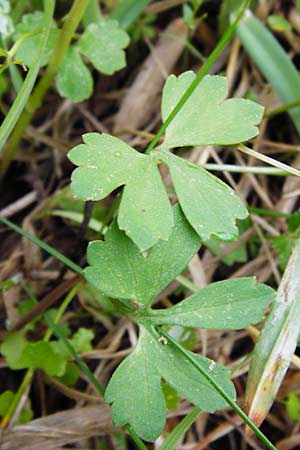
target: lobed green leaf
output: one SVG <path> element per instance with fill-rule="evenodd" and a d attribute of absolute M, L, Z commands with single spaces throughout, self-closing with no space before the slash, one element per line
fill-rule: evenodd
<path fill-rule="evenodd" d="M 133 352 L 118 366 L 111 379 L 105 393 L 105 401 L 112 404 L 112 414 L 113 420 L 116 424 L 121 426 L 130 423 L 136 432 L 144 439 L 148 441 L 153 441 L 158 437 L 164 427 L 166 416 L 166 406 L 160 383 L 161 377 L 157 369 L 158 357 L 155 346 L 155 341 L 153 337 L 149 335 L 145 328 L 141 326 L 139 341 Z"/>
<path fill-rule="evenodd" d="M 168 324 L 210 329 L 240 329 L 252 323 L 256 323 L 262 319 L 264 310 L 272 300 L 274 293 L 273 289 L 261 283 L 256 283 L 255 277 L 247 278 L 232 279 L 213 283 L 186 299 L 172 307 L 164 310 L 151 310 L 151 315 L 147 316 L 147 319 L 156 324 Z"/>
<path fill-rule="evenodd" d="M 98 71 L 105 74 L 110 75 L 123 68 L 126 64 L 124 48 L 128 46 L 129 42 L 129 38 L 126 32 L 119 27 L 119 23 L 114 20 L 106 20 L 96 24 L 92 23 L 88 26 L 82 35 L 79 40 L 79 44 L 82 54 L 87 57 Z"/>
<path fill-rule="evenodd" d="M 36 55 L 39 49 L 45 20 L 45 13 L 37 10 L 36 12 L 24 15 L 22 18 L 22 22 L 17 25 L 13 36 L 15 41 L 19 39 L 22 36 L 28 33 L 35 33 L 26 37 L 19 47 L 16 53 L 16 59 L 20 59 L 26 66 L 31 67 L 35 61 Z M 43 55 L 41 59 L 40 67 L 44 66 L 48 63 L 57 42 L 59 31 L 54 20 L 52 20 L 52 25 Z"/>
<path fill-rule="evenodd" d="M 166 381 L 182 395 L 202 409 L 210 412 L 225 407 L 226 403 L 210 384 L 176 349 L 164 344 L 153 328 L 149 330 L 141 326 L 138 344 L 132 354 L 122 362 L 113 375 L 106 390 L 105 399 L 108 403 L 112 403 L 112 411 L 113 421 L 118 425 L 131 424 L 139 435 L 145 440 L 152 441 L 158 437 L 164 426 L 166 411 L 160 380 L 162 378 Z M 202 367 L 228 394 L 232 398 L 236 397 L 234 387 L 229 377 L 229 371 L 213 361 L 198 355 L 192 355 Z"/>
<path fill-rule="evenodd" d="M 19 332 L 12 332 L 6 336 L 1 346 L 1 353 L 5 356 L 7 363 L 10 368 L 15 370 L 28 368 L 29 369 L 40 369 L 51 375 L 62 375 L 64 372 L 66 364 L 66 358 L 57 350 L 55 342 L 50 342 L 40 341 L 32 343 L 27 341 Z"/>
<path fill-rule="evenodd" d="M 174 186 L 179 202 L 186 217 L 189 222 L 204 242 L 211 237 L 216 237 L 223 240 L 232 240 L 238 236 L 238 229 L 235 223 L 236 219 L 243 219 L 247 217 L 248 213 L 246 208 L 240 199 L 230 187 L 204 169 L 183 159 L 176 156 L 169 152 L 159 150 L 154 152 L 156 156 L 168 165 Z"/>
<path fill-rule="evenodd" d="M 198 145 L 229 145 L 239 143 L 254 137 L 258 134 L 257 124 L 261 121 L 264 109 L 263 107 L 251 101 L 243 99 L 232 99 L 224 100 L 227 95 L 227 82 L 225 77 L 206 75 L 196 89 L 180 110 L 167 128 L 163 145 L 164 148 L 169 148 Z M 165 83 L 162 100 L 162 117 L 165 121 L 179 101 L 196 76 L 192 71 L 186 71 L 178 77 L 170 75 Z"/>
<path fill-rule="evenodd" d="M 72 173 L 72 190 L 77 197 L 86 200 L 99 200 L 105 197 L 116 188 L 125 185 L 118 220 L 119 226 L 136 244 L 143 251 L 151 247 L 160 239 L 165 240 L 169 237 L 173 224 L 172 210 L 164 187 L 155 162 L 151 157 L 140 154 L 121 140 L 106 134 L 88 133 L 83 136 L 84 144 L 78 145 L 69 152 L 69 159 L 80 167 Z"/>
<path fill-rule="evenodd" d="M 89 244 L 87 258 L 90 267 L 85 269 L 85 277 L 92 285 L 110 297 L 131 300 L 143 307 L 148 307 L 156 297 L 184 268 L 200 246 L 200 239 L 185 219 L 179 206 L 173 207 L 175 224 L 168 241 L 161 241 L 149 250 L 147 257 L 143 256 L 131 240 L 117 226 L 115 221 L 107 232 L 105 242 L 95 241 Z"/>
<path fill-rule="evenodd" d="M 64 58 L 59 68 L 56 78 L 56 86 L 60 95 L 69 99 L 74 103 L 82 101 L 90 97 L 93 91 L 93 79 L 89 70 L 82 60 L 78 48 L 74 46 L 70 46 L 67 50 Z"/>

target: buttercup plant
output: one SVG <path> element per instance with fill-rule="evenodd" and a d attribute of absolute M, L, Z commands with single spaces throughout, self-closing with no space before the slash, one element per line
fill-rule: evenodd
<path fill-rule="evenodd" d="M 107 134 L 89 133 L 83 136 L 83 142 L 69 152 L 69 159 L 79 167 L 73 172 L 71 185 L 74 195 L 84 200 L 101 200 L 118 187 L 124 186 L 118 215 L 106 233 L 105 241 L 90 242 L 87 253 L 88 266 L 85 270 L 85 277 L 92 285 L 111 298 L 120 312 L 126 315 L 139 326 L 139 340 L 134 350 L 117 368 L 107 386 L 105 400 L 112 405 L 113 420 L 118 425 L 130 424 L 141 437 L 149 442 L 155 440 L 163 429 L 166 417 L 166 407 L 160 380 L 165 380 L 183 396 L 203 410 L 211 412 L 226 405 L 224 399 L 209 381 L 213 380 L 231 400 L 235 398 L 235 391 L 227 369 L 207 358 L 190 352 L 184 354 L 165 340 L 163 325 L 176 325 L 212 329 L 239 329 L 262 319 L 265 307 L 272 301 L 273 290 L 251 278 L 232 279 L 214 283 L 168 309 L 151 309 L 152 304 L 164 288 L 183 271 L 189 261 L 198 251 L 202 243 L 213 237 L 223 240 L 233 240 L 238 234 L 235 220 L 247 218 L 247 210 L 233 190 L 220 180 L 202 168 L 170 152 L 173 148 L 191 146 L 237 144 L 258 135 L 257 127 L 263 115 L 263 107 L 251 101 L 242 99 L 225 99 L 227 92 L 226 77 L 206 75 L 193 92 L 167 128 L 163 142 L 148 154 L 141 154 L 121 140 Z M 177 77 L 172 74 L 167 80 L 162 95 L 162 117 L 163 123 L 196 77 L 190 70 Z M 168 165 L 179 204 L 171 206 L 158 169 L 160 163 Z M 195 368 L 201 366 L 202 374 Z"/>

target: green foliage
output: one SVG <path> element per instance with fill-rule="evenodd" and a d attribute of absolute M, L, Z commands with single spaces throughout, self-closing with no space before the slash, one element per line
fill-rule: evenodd
<path fill-rule="evenodd" d="M 235 263 L 239 263 L 246 262 L 248 258 L 247 248 L 246 244 L 242 244 L 236 248 L 229 253 L 222 257 L 222 262 L 227 265 L 230 266 Z M 215 255 L 219 255 L 223 253 L 227 248 L 230 244 L 219 240 L 216 238 L 212 238 L 205 242 L 205 246 Z M 250 219 L 244 220 L 237 220 L 237 227 L 239 231 L 239 236 L 249 228 L 251 224 Z"/>
<path fill-rule="evenodd" d="M 92 347 L 91 342 L 94 338 L 94 334 L 92 330 L 85 328 L 80 327 L 78 330 L 73 336 L 71 340 L 71 344 L 72 344 L 74 349 L 79 353 L 87 352 L 92 350 Z"/>
<path fill-rule="evenodd" d="M 49 375 L 62 377 L 65 373 L 69 354 L 60 341 L 53 341 L 49 342 L 43 341 L 30 342 L 19 332 L 10 332 L 4 339 L 0 348 L 1 352 L 6 359 L 8 366 L 12 369 L 16 370 L 28 368 L 29 369 L 40 369 Z M 92 349 L 91 344 L 94 334 L 90 329 L 80 328 L 69 341 L 78 353 L 88 351 Z"/>
<path fill-rule="evenodd" d="M 172 154 L 169 152 L 157 150 L 155 154 L 160 159 L 168 166 L 179 202 L 186 217 L 189 222 L 204 242 L 213 236 L 223 240 L 232 240 L 238 236 L 238 230 L 235 224 L 236 219 L 243 219 L 247 217 L 248 213 L 245 207 L 233 190 L 227 185 L 204 169 Z"/>
<path fill-rule="evenodd" d="M 285 401 L 286 410 L 288 415 L 291 420 L 295 421 L 299 421 L 300 419 L 300 396 L 298 395 L 294 392 L 290 392 L 287 397 Z"/>
<path fill-rule="evenodd" d="M 290 215 L 288 219 L 288 228 L 287 233 L 282 235 L 273 237 L 273 242 L 272 247 L 278 251 L 278 258 L 279 264 L 282 270 L 284 270 L 287 264 L 292 252 L 294 246 L 300 236 L 300 214 L 297 212 Z"/>
<path fill-rule="evenodd" d="M 1 346 L 1 353 L 5 356 L 7 363 L 10 368 L 15 370 L 27 368 L 44 370 L 48 375 L 62 375 L 65 369 L 66 360 L 55 347 L 55 343 L 51 343 L 42 341 L 34 342 L 28 342 L 23 335 L 18 332 L 12 332 L 6 336 Z"/>
<path fill-rule="evenodd" d="M 260 124 L 263 114 L 263 107 L 251 101 L 243 99 L 229 99 L 224 101 L 227 94 L 227 83 L 225 77 L 207 75 L 198 86 L 167 128 L 163 144 L 163 148 L 169 148 L 198 145 L 230 145 L 245 141 L 257 135 L 259 131 L 255 125 Z M 195 79 L 196 75 L 190 71 L 186 71 L 178 77 L 174 75 L 169 76 L 163 89 L 162 106 L 162 117 L 165 121 L 187 89 Z"/>
<path fill-rule="evenodd" d="M 22 41 L 17 50 L 16 57 L 22 61 L 26 66 L 31 67 L 35 60 L 36 54 L 40 45 L 40 42 L 42 38 L 42 31 L 45 19 L 45 13 L 37 10 L 36 12 L 24 15 L 21 22 L 17 25 L 13 36 L 15 41 L 26 35 L 28 36 Z M 56 24 L 53 19 L 47 43 L 41 61 L 41 67 L 46 65 L 48 63 L 57 41 L 59 32 Z"/>
<path fill-rule="evenodd" d="M 141 307 L 148 307 L 156 297 L 184 268 L 200 246 L 200 239 L 185 220 L 180 209 L 177 205 L 174 209 L 175 224 L 171 235 L 167 241 L 162 241 L 150 250 L 146 258 L 140 253 L 138 248 L 133 243 L 123 232 L 119 230 L 115 221 L 106 234 L 106 242 L 96 241 L 89 244 L 87 258 L 90 265 L 85 271 L 86 279 L 95 287 L 110 297 L 131 300 Z M 126 258 L 120 258 L 120 255 L 126 255 Z"/>
<path fill-rule="evenodd" d="M 6 390 L 0 394 L 0 416 L 3 417 L 8 409 L 15 396 L 15 395 L 12 391 L 8 390 Z"/>
<path fill-rule="evenodd" d="M 64 373 L 61 377 L 57 377 L 60 382 L 68 386 L 74 386 L 78 380 L 79 379 L 80 371 L 79 367 L 73 363 L 72 362 L 68 362 Z"/>
<path fill-rule="evenodd" d="M 171 386 L 167 383 L 165 382 L 161 385 L 167 409 L 171 410 L 175 410 L 179 404 L 181 399 L 176 390 Z"/>
<path fill-rule="evenodd" d="M 13 33 L 14 29 L 14 25 L 10 15 L 11 8 L 10 3 L 8 0 L 1 0 L 0 3 L 0 35 L 2 39 L 5 39 Z"/>
<path fill-rule="evenodd" d="M 159 335 L 152 329 L 141 327 L 139 341 L 134 351 L 120 365 L 113 375 L 106 390 L 105 398 L 108 403 L 112 403 L 112 413 L 114 422 L 119 425 L 130 423 L 141 437 L 148 441 L 153 441 L 158 437 L 164 426 L 166 414 L 166 407 L 160 381 L 162 377 L 166 381 L 182 395 L 203 409 L 211 412 L 225 406 L 225 402 L 215 391 L 204 377 L 193 367 L 189 363 L 177 350 L 166 345 L 159 339 Z M 216 380 L 233 399 L 235 395 L 234 387 L 229 378 L 229 372 L 223 367 L 199 355 L 194 355 L 203 368 Z"/>
<path fill-rule="evenodd" d="M 192 350 L 196 347 L 197 341 L 196 333 L 195 329 L 179 325 L 173 325 L 171 326 L 166 326 L 165 328 L 170 336 L 174 338 L 182 347 L 188 350 Z"/>
<path fill-rule="evenodd" d="M 110 75 L 121 69 L 126 65 L 124 48 L 128 47 L 129 41 L 127 33 L 119 28 L 118 22 L 114 20 L 108 20 L 95 24 L 93 23 L 89 25 L 79 40 L 79 46 L 82 53 L 84 55 L 90 60 L 93 65 L 99 72 Z"/>
<path fill-rule="evenodd" d="M 62 97 L 69 98 L 73 103 L 79 102 L 90 97 L 93 91 L 93 79 L 90 72 L 80 56 L 78 48 L 75 45 L 68 48 L 56 78 L 56 86 L 59 93 Z"/>
<path fill-rule="evenodd" d="M 213 237 L 224 240 L 232 240 L 239 234 L 235 221 L 247 217 L 247 210 L 241 201 L 228 186 L 205 170 L 169 152 L 172 147 L 215 144 L 229 145 L 254 137 L 258 131 L 256 126 L 262 118 L 263 108 L 249 100 L 237 99 L 226 100 L 226 79 L 218 76 L 206 76 L 179 111 L 167 129 L 163 144 L 149 154 L 141 154 L 120 140 L 106 134 L 90 133 L 83 136 L 83 143 L 70 150 L 69 159 L 79 167 L 72 174 L 72 192 L 82 200 L 101 200 L 117 188 L 124 186 L 118 217 L 109 228 L 103 241 L 89 243 L 87 254 L 88 266 L 83 273 L 91 285 L 119 305 L 119 311 L 127 315 L 140 326 L 140 334 L 137 346 L 115 371 L 108 385 L 105 396 L 107 402 L 112 404 L 113 421 L 118 425 L 130 424 L 141 437 L 150 441 L 155 440 L 163 429 L 166 415 L 166 403 L 161 384 L 163 379 L 173 389 L 203 410 L 212 411 L 225 406 L 225 399 L 211 384 L 214 380 L 231 400 L 236 396 L 227 369 L 212 361 L 190 352 L 186 355 L 175 346 L 167 344 L 166 338 L 160 335 L 159 326 L 167 326 L 170 332 L 192 349 L 194 345 L 193 335 L 188 327 L 238 329 L 261 320 L 265 307 L 272 301 L 273 289 L 255 282 L 253 278 L 233 279 L 212 284 L 168 309 L 151 309 L 151 305 L 164 288 L 183 270 L 203 242 Z M 165 85 L 162 102 L 162 114 L 164 122 L 195 78 L 193 72 L 186 72 L 177 78 L 171 75 Z M 157 167 L 161 163 L 166 164 L 170 172 L 179 203 L 171 207 Z"/>
<path fill-rule="evenodd" d="M 168 241 L 161 241 L 149 250 L 147 256 L 143 256 L 133 242 L 117 226 L 116 220 L 108 229 L 105 242 L 95 241 L 89 245 L 87 258 L 90 265 L 85 271 L 86 278 L 99 290 L 110 297 L 120 299 L 128 305 L 127 315 L 140 325 L 140 335 L 138 344 L 131 355 L 124 360 L 112 376 L 106 391 L 106 401 L 112 404 L 113 419 L 117 425 L 123 425 L 129 422 L 140 436 L 147 440 L 154 440 L 160 434 L 165 422 L 166 407 L 161 384 L 161 378 L 165 381 L 182 396 L 188 399 L 204 410 L 211 411 L 225 406 L 223 398 L 213 389 L 211 385 L 179 351 L 166 343 L 154 326 L 169 324 L 181 326 L 167 330 L 171 334 L 191 347 L 190 336 L 184 333 L 185 327 L 194 327 L 228 329 L 238 329 L 261 319 L 265 308 L 272 300 L 273 292 L 271 288 L 261 284 L 257 284 L 253 278 L 243 278 L 214 283 L 174 306 L 166 309 L 150 309 L 151 304 L 163 288 L 180 273 L 198 249 L 200 245 L 200 239 L 185 219 L 180 208 L 177 204 L 173 207 L 175 225 Z M 230 396 L 234 399 L 234 390 L 226 369 L 209 360 L 198 355 L 193 355 L 197 363 L 215 379 Z"/>
<path fill-rule="evenodd" d="M 93 23 L 88 26 L 80 38 L 77 45 L 72 45 L 68 48 L 64 58 L 58 70 L 56 78 L 56 87 L 61 96 L 68 98 L 74 103 L 83 101 L 91 96 L 93 89 L 93 79 L 90 71 L 82 59 L 81 55 L 85 56 L 93 65 L 96 69 L 102 73 L 110 75 L 121 69 L 126 65 L 124 48 L 128 46 L 129 41 L 128 34 L 119 28 L 118 22 L 111 20 L 103 20 L 98 24 Z M 16 57 L 27 66 L 31 67 L 33 63 L 41 41 L 43 25 L 45 20 L 45 14 L 39 10 L 33 13 L 24 15 L 21 22 L 17 25 L 13 37 L 16 43 L 17 47 Z M 56 46 L 59 38 L 59 29 L 53 19 L 49 36 L 41 63 L 42 66 L 47 65 Z"/>
<path fill-rule="evenodd" d="M 185 300 L 170 308 L 163 310 L 153 310 L 148 318 L 152 323 L 161 324 L 165 323 L 191 327 L 211 329 L 238 329 L 243 328 L 251 323 L 256 323 L 262 318 L 264 310 L 269 303 L 272 297 L 272 289 L 262 284 L 256 284 L 255 278 L 241 278 L 222 281 L 211 284 Z"/>
<path fill-rule="evenodd" d="M 168 239 L 173 225 L 172 211 L 155 162 L 152 157 L 140 154 L 120 140 L 107 134 L 90 133 L 83 136 L 84 144 L 78 145 L 69 152 L 69 159 L 80 167 L 72 173 L 72 190 L 77 197 L 86 200 L 99 200 L 105 197 L 112 191 L 120 186 L 125 185 L 118 220 L 118 224 L 139 247 L 143 251 L 151 247 L 160 239 Z"/>
<path fill-rule="evenodd" d="M 212 236 L 225 240 L 232 240 L 237 236 L 236 219 L 244 219 L 247 215 L 247 210 L 239 199 L 229 187 L 207 171 L 168 152 L 165 148 L 189 145 L 205 145 L 215 143 L 229 145 L 257 135 L 257 124 L 261 119 L 264 108 L 248 100 L 234 99 L 223 101 L 226 94 L 226 79 L 218 76 L 206 76 L 194 92 L 167 129 L 165 140 L 160 149 L 154 151 L 149 155 L 142 155 L 117 138 L 104 134 L 90 133 L 83 136 L 84 143 L 77 146 L 70 151 L 69 156 L 70 160 L 80 167 L 72 173 L 72 189 L 75 195 L 84 200 L 101 200 L 115 189 L 125 184 L 118 219 L 118 224 L 142 251 L 149 249 L 159 241 L 168 239 L 173 225 L 172 211 L 156 165 L 162 161 L 167 165 L 170 171 L 179 202 L 188 221 L 203 240 L 207 240 Z M 171 75 L 165 85 L 162 102 L 162 113 L 164 121 L 195 77 L 192 72 L 186 72 L 177 78 Z"/>
<path fill-rule="evenodd" d="M 4 417 L 9 409 L 16 396 L 17 395 L 10 390 L 6 390 L 0 394 L 0 417 Z M 33 416 L 33 411 L 27 406 L 29 405 L 25 405 L 25 406 L 20 413 L 18 420 L 18 423 L 25 423 L 29 421 L 30 421 Z"/>
<path fill-rule="evenodd" d="M 273 31 L 279 32 L 290 31 L 292 28 L 292 26 L 290 22 L 286 20 L 283 16 L 277 15 L 271 15 L 269 16 L 268 17 L 267 22 L 270 27 Z"/>

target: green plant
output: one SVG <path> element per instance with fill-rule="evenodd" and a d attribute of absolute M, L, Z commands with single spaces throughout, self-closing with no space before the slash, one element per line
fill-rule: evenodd
<path fill-rule="evenodd" d="M 106 402 L 112 403 L 113 420 L 119 425 L 130 424 L 144 440 L 154 440 L 161 432 L 165 422 L 166 408 L 161 383 L 161 378 L 202 410 L 212 411 L 225 406 L 224 397 L 234 400 L 235 394 L 229 372 L 223 367 L 211 360 L 187 351 L 182 352 L 165 338 L 164 325 L 177 325 L 201 328 L 238 329 L 262 319 L 265 307 L 272 301 L 273 290 L 249 277 L 214 283 L 168 309 L 152 309 L 151 305 L 163 289 L 182 272 L 201 244 L 212 237 L 222 240 L 232 240 L 238 235 L 235 219 L 244 219 L 248 213 L 242 202 L 228 186 L 205 170 L 171 153 L 169 149 L 186 146 L 216 144 L 225 145 L 236 144 L 255 136 L 263 111 L 262 107 L 248 100 L 238 99 L 224 100 L 226 93 L 226 79 L 218 76 L 206 76 L 194 90 L 166 129 L 164 141 L 148 154 L 141 154 L 118 139 L 106 134 L 90 133 L 83 136 L 84 143 L 73 148 L 69 154 L 70 160 L 80 167 L 73 172 L 71 187 L 75 195 L 84 200 L 100 200 L 118 187 L 124 186 L 118 217 L 108 229 L 105 242 L 95 241 L 89 244 L 87 255 L 89 265 L 84 272 L 86 278 L 93 286 L 112 299 L 119 312 L 129 316 L 139 327 L 139 341 L 133 352 L 121 364 L 112 376 L 105 393 Z M 162 116 L 164 123 L 196 78 L 191 71 L 176 77 L 171 75 L 165 83 L 162 101 Z M 161 163 L 166 164 L 170 171 L 179 204 L 171 207 L 157 167 Z M 217 384 L 224 395 L 214 389 Z"/>
<path fill-rule="evenodd" d="M 61 96 L 68 98 L 74 102 L 79 102 L 90 97 L 93 91 L 93 79 L 89 69 L 83 61 L 82 56 L 92 63 L 96 70 L 104 74 L 111 75 L 125 66 L 125 54 L 123 49 L 128 45 L 129 39 L 125 31 L 119 28 L 118 22 L 110 19 L 106 20 L 101 17 L 97 23 L 91 23 L 87 24 L 85 29 L 81 36 L 74 36 L 77 42 L 69 46 L 56 74 L 56 86 Z M 32 67 L 35 63 L 36 52 L 41 40 L 43 24 L 45 19 L 45 14 L 39 10 L 35 12 L 23 15 L 21 23 L 17 24 L 14 31 L 11 35 L 15 43 L 20 43 L 16 52 L 16 58 L 28 67 Z M 41 62 L 41 66 L 47 65 L 57 44 L 59 36 L 59 30 L 55 21 L 52 20 L 51 27 L 45 50 Z M 98 45 L 94 45 L 96 39 Z"/>

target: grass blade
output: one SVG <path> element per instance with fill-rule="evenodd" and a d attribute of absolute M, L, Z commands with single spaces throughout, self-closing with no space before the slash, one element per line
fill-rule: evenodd
<path fill-rule="evenodd" d="M 117 20 L 122 28 L 127 29 L 139 16 L 143 10 L 150 2 L 150 0 L 138 0 L 140 1 L 132 0 L 123 0 L 118 3 L 115 9 L 111 13 L 109 18 Z"/>
<path fill-rule="evenodd" d="M 250 367 L 246 392 L 246 403 L 249 416 L 258 427 L 263 421 L 274 400 L 282 380 L 287 370 L 292 358 L 296 347 L 300 329 L 300 279 L 299 275 L 300 271 L 300 239 L 296 245 L 286 269 L 277 294 L 273 308 L 267 319 L 255 349 L 254 355 Z"/>
<path fill-rule="evenodd" d="M 55 0 L 48 0 L 44 2 L 45 6 L 45 27 L 43 31 L 39 50 L 37 53 L 35 61 L 28 73 L 22 85 L 14 102 L 2 123 L 0 129 L 0 153 L 6 141 L 12 131 L 22 112 L 29 98 L 39 72 L 41 60 L 50 30 L 52 17 L 54 12 L 55 4 Z"/>
<path fill-rule="evenodd" d="M 83 269 L 71 260 L 58 251 L 41 240 L 37 238 L 31 234 L 27 232 L 9 220 L 1 216 L 0 217 L 0 221 L 5 225 L 19 234 L 24 237 L 28 239 L 35 244 L 47 252 L 67 266 L 69 268 L 78 274 L 83 275 Z"/>
<path fill-rule="evenodd" d="M 185 433 L 189 428 L 195 421 L 201 412 L 201 410 L 197 407 L 195 407 L 190 413 L 185 416 L 171 432 L 167 437 L 163 443 L 159 448 L 159 450 L 174 450 L 174 449 L 179 441 L 184 435 Z"/>
<path fill-rule="evenodd" d="M 276 39 L 260 20 L 255 17 L 248 9 L 237 26 L 237 34 L 247 52 L 251 57 L 267 80 L 268 80 L 283 103 L 291 103 L 300 101 L 300 75 L 282 47 Z M 288 111 L 298 132 L 300 133 L 300 106 L 288 109 Z"/>

